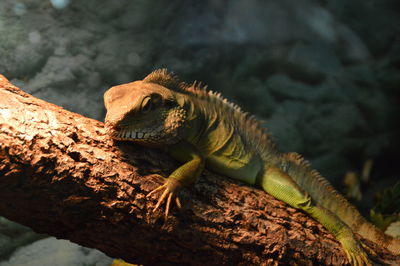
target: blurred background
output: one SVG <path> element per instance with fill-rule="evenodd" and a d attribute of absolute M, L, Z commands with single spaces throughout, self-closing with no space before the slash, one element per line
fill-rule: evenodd
<path fill-rule="evenodd" d="M 382 191 L 400 180 L 399 148 L 400 144 L 400 8 L 396 0 L 280 0 L 208 0 L 198 1 L 176 0 L 116 0 L 112 1 L 92 0 L 0 0 L 0 72 L 16 85 L 32 95 L 94 119 L 103 120 L 105 114 L 102 95 L 111 86 L 143 78 L 154 69 L 167 68 L 188 82 L 201 81 L 262 120 L 278 144 L 282 151 L 295 151 L 302 154 L 368 217 L 371 209 L 382 203 Z M 98 251 L 78 246 L 69 242 L 35 234 L 29 229 L 0 217 L 0 266 L 23 265 L 110 265 L 112 259 Z"/>

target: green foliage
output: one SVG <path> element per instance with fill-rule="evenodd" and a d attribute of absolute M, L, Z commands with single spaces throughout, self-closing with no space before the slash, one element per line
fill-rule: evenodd
<path fill-rule="evenodd" d="M 397 221 L 400 221 L 400 181 L 392 187 L 385 190 L 381 193 L 377 195 L 378 201 L 374 208 L 370 212 L 370 218 L 373 223 L 379 228 L 385 231 L 391 224 Z"/>

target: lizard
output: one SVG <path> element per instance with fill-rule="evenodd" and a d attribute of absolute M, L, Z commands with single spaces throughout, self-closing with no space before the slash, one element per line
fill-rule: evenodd
<path fill-rule="evenodd" d="M 342 196 L 300 155 L 293 152 L 283 153 L 278 150 L 271 137 L 256 118 L 221 96 L 196 82 L 190 84 L 182 81 L 174 74 L 163 68 L 152 72 L 143 79 L 112 87 L 104 93 L 104 102 L 106 109 L 105 122 L 110 131 L 111 137 L 117 141 L 132 141 L 141 145 L 164 149 L 171 157 L 184 163 L 173 171 L 168 178 L 163 178 L 163 184 L 150 192 L 147 196 L 161 193 L 153 211 L 165 204 L 165 217 L 168 218 L 171 202 L 174 198 L 177 206 L 182 207 L 177 193 L 183 188 L 192 185 L 199 177 L 205 167 L 215 172 L 260 188 L 274 197 L 293 207 L 301 210 L 323 225 L 340 243 L 351 265 L 372 265 L 367 254 L 374 252 L 356 237 L 355 233 L 384 247 L 396 255 L 400 255 L 400 241 L 385 234 L 371 224 Z"/>

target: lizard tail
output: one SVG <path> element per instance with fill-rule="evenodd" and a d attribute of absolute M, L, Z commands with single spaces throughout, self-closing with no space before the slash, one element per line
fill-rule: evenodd
<path fill-rule="evenodd" d="M 281 168 L 293 178 L 299 186 L 309 193 L 316 202 L 322 206 L 335 214 L 353 230 L 353 232 L 360 234 L 364 238 L 384 247 L 396 255 L 400 255 L 400 239 L 396 239 L 384 233 L 366 220 L 353 205 L 352 205 L 339 193 L 334 189 L 330 183 L 321 176 L 318 171 L 312 169 L 309 162 L 296 153 L 286 153 L 282 155 Z"/>
<path fill-rule="evenodd" d="M 380 244 L 390 251 L 394 254 L 396 255 L 400 255 L 400 239 L 397 239 L 385 234 L 380 230 L 370 223 L 368 222 L 363 218 L 365 222 L 359 226 L 358 230 L 356 230 L 356 232 L 365 238 L 374 242 Z"/>

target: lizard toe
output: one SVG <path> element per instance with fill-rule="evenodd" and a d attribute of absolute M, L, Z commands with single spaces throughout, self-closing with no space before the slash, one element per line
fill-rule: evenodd
<path fill-rule="evenodd" d="M 171 182 L 169 182 L 169 179 L 165 179 L 165 183 L 162 185 L 153 190 L 146 195 L 146 197 L 150 197 L 152 195 L 161 191 L 162 191 L 162 193 L 157 202 L 152 212 L 156 212 L 165 201 L 165 219 L 167 219 L 169 214 L 172 199 L 175 197 L 175 201 L 178 208 L 181 208 L 182 205 L 180 201 L 179 197 L 175 196 L 175 191 L 177 190 L 178 186 L 176 186 L 176 182 L 172 182 L 173 185 L 171 187 Z"/>
<path fill-rule="evenodd" d="M 350 264 L 354 266 L 372 266 L 371 262 L 369 260 L 367 254 L 360 248 L 362 247 L 358 247 L 354 249 L 345 249 L 345 252 L 347 257 Z"/>

